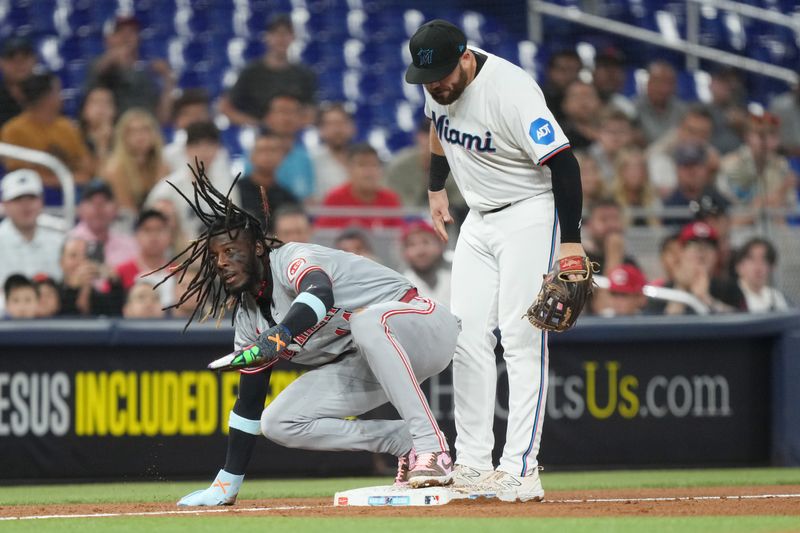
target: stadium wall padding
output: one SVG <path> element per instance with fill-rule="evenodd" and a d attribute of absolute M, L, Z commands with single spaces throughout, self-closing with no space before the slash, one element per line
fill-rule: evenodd
<path fill-rule="evenodd" d="M 554 468 L 800 465 L 800 313 L 781 314 L 702 317 L 639 317 L 632 319 L 584 318 L 574 331 L 550 336 L 549 383 L 540 464 Z M 232 349 L 231 327 L 193 326 L 184 334 L 182 321 L 97 320 L 0 321 L 0 479 L 174 478 L 211 476 L 224 461 L 227 415 L 235 400 L 238 374 L 208 372 L 205 363 Z M 260 439 L 249 473 L 256 476 L 372 474 L 373 460 L 367 453 L 330 453 L 289 450 Z M 450 369 L 425 383 L 432 410 L 452 442 L 454 432 Z M 504 439 L 507 402 L 507 381 L 500 347 L 497 354 L 499 382 L 495 424 L 495 458 L 499 456 Z M 273 375 L 271 398 L 308 369 L 281 362 Z"/>

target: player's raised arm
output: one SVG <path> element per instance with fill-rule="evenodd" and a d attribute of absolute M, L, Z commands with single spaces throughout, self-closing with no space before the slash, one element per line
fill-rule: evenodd
<path fill-rule="evenodd" d="M 452 223 L 453 219 L 449 212 L 449 203 L 445 186 L 450 169 L 449 164 L 444 154 L 443 148 L 437 134 L 433 123 L 431 123 L 429 136 L 431 157 L 430 167 L 429 188 L 428 193 L 431 215 L 436 232 L 443 241 L 448 242 L 448 236 L 445 224 Z"/>

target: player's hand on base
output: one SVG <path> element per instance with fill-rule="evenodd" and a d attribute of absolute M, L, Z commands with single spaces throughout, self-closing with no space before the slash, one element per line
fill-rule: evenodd
<path fill-rule="evenodd" d="M 560 259 L 571 256 L 587 256 L 581 243 L 560 243 L 559 255 L 558 257 L 560 261 Z M 568 277 L 569 280 L 574 281 L 578 281 L 582 278 L 576 274 L 570 274 Z"/>
<path fill-rule="evenodd" d="M 453 222 L 453 219 L 449 212 L 449 203 L 446 190 L 439 191 L 428 191 L 428 195 L 432 220 L 436 233 L 444 242 L 448 242 L 448 237 L 447 230 L 445 225 Z"/>
<path fill-rule="evenodd" d="M 260 334 L 254 344 L 233 352 L 209 363 L 208 368 L 212 370 L 235 370 L 260 365 L 275 359 L 286 349 L 291 341 L 291 335 L 285 326 L 279 324 Z"/>

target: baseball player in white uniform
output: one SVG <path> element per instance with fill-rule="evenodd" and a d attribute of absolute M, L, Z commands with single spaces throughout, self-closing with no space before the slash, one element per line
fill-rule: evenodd
<path fill-rule="evenodd" d="M 580 171 L 567 139 L 545 103 L 540 87 L 526 72 L 502 58 L 468 46 L 463 31 L 447 21 L 434 20 L 422 25 L 408 43 L 413 61 L 406 73 L 406 82 L 425 85 L 425 111 L 432 121 L 430 133 L 431 164 L 429 199 L 434 226 L 442 239 L 447 240 L 445 224 L 451 222 L 444 184 L 450 171 L 470 209 L 459 235 L 454 253 L 451 310 L 463 321 L 453 365 L 456 427 L 457 431 L 455 486 L 482 487 L 506 501 L 544 499 L 537 461 L 544 415 L 548 373 L 547 335 L 520 318 L 536 297 L 544 277 L 556 258 L 585 254 L 580 243 L 581 190 Z M 509 383 L 508 426 L 504 450 L 496 470 L 492 462 L 494 405 L 496 397 L 495 328 L 500 329 Z"/>
<path fill-rule="evenodd" d="M 398 456 L 397 484 L 416 488 L 451 484 L 453 467 L 446 441 L 418 384 L 450 365 L 460 327 L 455 315 L 435 301 L 420 297 L 410 282 L 394 271 L 360 256 L 311 244 L 284 244 L 266 236 L 258 220 L 217 194 L 198 196 L 219 213 L 201 217 L 207 228 L 191 248 L 193 257 L 201 259 L 202 269 L 194 285 L 203 293 L 206 287 L 236 304 L 234 352 L 211 363 L 208 368 L 259 373 L 284 359 L 313 368 L 280 393 L 260 415 L 260 432 L 278 444 L 294 448 L 335 451 L 361 450 Z M 221 505 L 234 503 L 244 476 L 222 469 L 210 487 L 183 497 L 179 505 Z M 400 414 L 402 420 L 346 420 L 390 401 Z M 201 188 L 213 189 L 206 178 L 194 182 Z M 251 419 L 234 423 L 249 429 Z M 224 309 L 215 300 L 211 310 Z M 216 278 L 223 288 L 213 289 Z M 188 267 L 186 261 L 177 270 Z"/>

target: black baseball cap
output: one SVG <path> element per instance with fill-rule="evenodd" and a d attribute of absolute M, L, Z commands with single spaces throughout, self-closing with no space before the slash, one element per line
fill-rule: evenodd
<path fill-rule="evenodd" d="M 455 69 L 461 56 L 466 49 L 467 40 L 465 35 L 461 29 L 449 22 L 441 19 L 436 19 L 422 25 L 409 40 L 409 48 L 413 63 L 406 70 L 405 81 L 411 84 L 422 84 L 435 82 L 444 78 Z"/>

